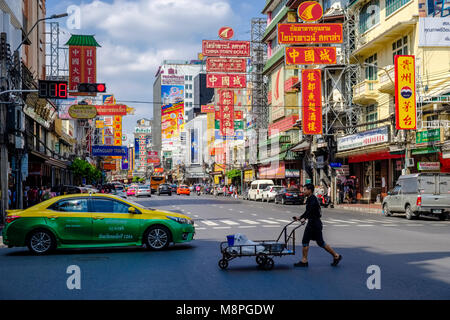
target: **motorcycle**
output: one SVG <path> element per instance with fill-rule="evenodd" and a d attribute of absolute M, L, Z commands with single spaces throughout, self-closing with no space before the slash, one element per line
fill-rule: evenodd
<path fill-rule="evenodd" d="M 317 197 L 321 206 L 326 208 L 330 205 L 331 201 L 330 197 L 327 195 L 325 195 L 319 194 Z"/>
<path fill-rule="evenodd" d="M 198 197 L 199 196 L 201 195 L 201 191 L 199 190 L 196 191 Z"/>

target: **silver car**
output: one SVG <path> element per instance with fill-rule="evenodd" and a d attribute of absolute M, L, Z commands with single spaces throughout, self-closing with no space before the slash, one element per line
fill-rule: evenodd
<path fill-rule="evenodd" d="M 135 196 L 138 197 L 144 196 L 151 197 L 151 189 L 150 185 L 139 185 L 137 189 L 136 188 L 136 192 Z"/>
<path fill-rule="evenodd" d="M 389 217 L 393 213 L 405 213 L 408 220 L 418 217 L 421 215 L 436 216 L 441 220 L 447 219 L 450 211 L 450 174 L 446 173 L 418 173 L 400 176 L 395 187 L 389 192 L 387 197 L 384 198 L 382 206 L 384 215 Z"/>
<path fill-rule="evenodd" d="M 284 188 L 283 186 L 268 186 L 267 188 L 263 190 L 262 195 L 262 202 L 267 201 L 267 202 L 274 201 L 276 195 L 278 191 Z"/>

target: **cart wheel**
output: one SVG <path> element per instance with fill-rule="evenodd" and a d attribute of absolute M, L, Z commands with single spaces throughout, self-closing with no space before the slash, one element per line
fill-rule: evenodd
<path fill-rule="evenodd" d="M 221 259 L 218 264 L 221 269 L 223 270 L 227 268 L 228 266 L 228 261 L 225 259 Z"/>
<path fill-rule="evenodd" d="M 273 269 L 274 265 L 274 261 L 273 259 L 268 257 L 265 261 L 264 268 L 264 270 L 269 270 Z"/>
<path fill-rule="evenodd" d="M 265 265 L 265 262 L 267 258 L 266 255 L 262 254 L 260 254 L 256 256 L 256 264 L 257 262 L 258 266 L 262 266 Z"/>

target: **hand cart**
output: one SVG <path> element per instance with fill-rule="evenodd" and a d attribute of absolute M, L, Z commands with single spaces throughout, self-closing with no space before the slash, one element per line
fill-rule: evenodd
<path fill-rule="evenodd" d="M 237 245 L 229 246 L 227 241 L 220 243 L 220 249 L 222 256 L 218 263 L 219 267 L 223 270 L 228 267 L 228 262 L 239 257 L 256 257 L 256 264 L 265 270 L 271 270 L 274 266 L 274 257 L 278 257 L 290 255 L 295 255 L 295 231 L 305 223 L 302 223 L 291 230 L 291 231 L 288 235 L 288 227 L 299 220 L 294 220 L 285 226 L 279 236 L 276 240 L 263 240 L 255 241 L 255 244 L 243 245 Z M 285 242 L 279 242 L 281 238 Z M 264 249 L 260 250 L 263 245 Z"/>

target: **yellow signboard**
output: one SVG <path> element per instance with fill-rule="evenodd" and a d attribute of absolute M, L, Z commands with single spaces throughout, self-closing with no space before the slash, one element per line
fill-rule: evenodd
<path fill-rule="evenodd" d="M 71 117 L 75 119 L 92 119 L 96 117 L 97 115 L 97 110 L 95 106 L 89 105 L 73 105 L 69 108 L 68 112 L 70 116 Z"/>
<path fill-rule="evenodd" d="M 396 122 L 396 129 L 399 130 L 403 129 L 410 130 L 416 130 L 416 97 L 415 74 L 415 60 L 413 55 L 395 55 L 395 82 Z"/>
<path fill-rule="evenodd" d="M 105 128 L 104 127 L 104 121 L 98 120 L 96 122 L 96 128 L 101 129 Z"/>

